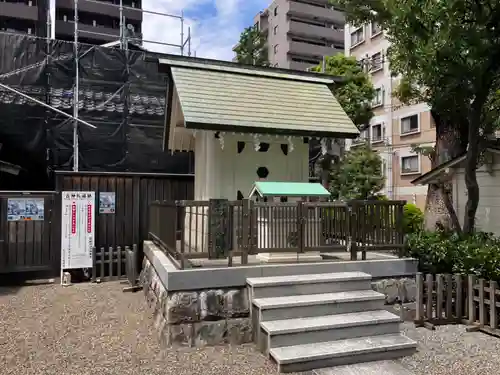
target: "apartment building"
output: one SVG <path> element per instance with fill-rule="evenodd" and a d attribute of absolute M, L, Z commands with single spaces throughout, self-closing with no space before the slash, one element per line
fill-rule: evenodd
<path fill-rule="evenodd" d="M 269 7 L 255 16 L 254 23 L 267 36 L 268 58 L 272 66 L 286 69 L 305 70 L 320 63 L 323 57 L 344 52 L 344 30 L 345 18 L 342 11 L 330 4 L 328 0 L 274 0 Z"/>
<path fill-rule="evenodd" d="M 47 21 L 49 0 L 0 0 L 0 31 L 3 31 L 16 33 L 31 34 L 43 37 L 47 36 L 48 28 Z"/>
<path fill-rule="evenodd" d="M 120 34 L 120 19 L 119 0 L 102 0 L 96 1 L 78 0 L 78 38 L 80 42 L 92 44 L 102 44 L 117 40 Z M 55 39 L 74 41 L 74 0 L 55 0 Z M 123 14 L 128 32 L 133 33 L 136 37 L 140 38 L 142 34 L 142 21 L 141 0 L 122 0 L 123 6 L 128 7 L 123 10 Z M 135 8 L 136 10 L 128 8 Z"/>
<path fill-rule="evenodd" d="M 404 200 L 414 203 L 423 209 L 425 205 L 427 186 L 412 186 L 411 181 L 419 175 L 425 173 L 430 170 L 431 164 L 428 158 L 412 151 L 412 145 L 431 146 L 435 143 L 435 131 L 434 124 L 429 107 L 425 104 L 420 104 L 409 106 L 402 105 L 392 94 L 399 82 L 398 77 L 392 77 L 386 57 L 389 43 L 379 25 L 372 23 L 359 26 L 345 25 L 345 54 L 356 57 L 371 76 L 377 94 L 372 104 L 374 115 L 368 128 L 364 130 L 359 138 L 348 143 L 347 147 L 355 147 L 362 142 L 370 142 L 371 146 L 380 153 L 384 164 L 384 173 L 386 177 L 386 185 L 383 193 L 391 199 Z"/>

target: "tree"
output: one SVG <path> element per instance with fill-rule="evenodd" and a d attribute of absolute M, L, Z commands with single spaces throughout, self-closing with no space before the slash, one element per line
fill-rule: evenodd
<path fill-rule="evenodd" d="M 238 44 L 234 49 L 236 53 L 236 59 L 238 63 L 261 66 L 269 66 L 268 53 L 265 34 L 260 31 L 257 25 L 245 28 L 240 37 Z"/>
<path fill-rule="evenodd" d="M 325 69 L 324 73 L 343 78 L 342 82 L 333 86 L 332 91 L 339 103 L 350 118 L 359 129 L 365 128 L 369 123 L 373 115 L 371 103 L 375 95 L 375 91 L 369 76 L 358 62 L 355 57 L 348 57 L 342 54 L 338 54 L 330 57 L 325 57 Z M 334 158 L 332 150 L 336 146 L 341 149 L 344 144 L 340 144 L 338 140 L 329 140 L 328 152 L 317 159 L 317 163 L 320 167 L 321 178 L 323 185 L 327 186 L 332 165 Z M 323 68 L 321 64 L 312 69 L 316 72 L 322 72 Z M 319 155 L 321 154 L 319 145 L 315 145 Z"/>
<path fill-rule="evenodd" d="M 479 200 L 479 190 L 476 175 L 478 157 L 487 137 L 495 128 L 500 114 L 498 106 L 490 104 L 498 102 L 500 63 L 500 29 L 497 24 L 500 14 L 500 3 L 495 1 L 455 0 L 440 1 L 398 0 L 338 0 L 345 8 L 348 21 L 355 24 L 363 24 L 370 21 L 376 22 L 384 29 L 391 44 L 388 55 L 392 73 L 403 76 L 397 92 L 403 103 L 424 102 L 429 105 L 436 125 L 436 147 L 433 157 L 433 166 L 437 165 L 466 151 L 465 178 L 468 196 L 464 218 L 463 231 L 468 234 L 474 230 L 476 212 Z M 440 196 L 434 202 L 452 208 L 446 184 L 430 186 L 428 201 L 432 194 Z"/>
<path fill-rule="evenodd" d="M 385 182 L 385 177 L 382 170 L 382 161 L 378 153 L 370 148 L 369 145 L 360 145 L 347 151 L 344 157 L 339 163 L 335 165 L 331 174 L 331 191 L 334 198 L 353 199 L 368 199 L 374 197 L 379 191 L 383 189 Z"/>

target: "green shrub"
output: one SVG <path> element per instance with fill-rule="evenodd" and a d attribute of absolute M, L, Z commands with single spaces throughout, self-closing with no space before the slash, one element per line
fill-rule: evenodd
<path fill-rule="evenodd" d="M 403 209 L 403 225 L 404 233 L 407 234 L 418 232 L 422 229 L 424 221 L 424 214 L 416 205 L 411 203 L 407 203 Z"/>
<path fill-rule="evenodd" d="M 490 280 L 500 281 L 500 239 L 489 233 L 479 232 L 467 237 L 462 237 L 455 233 L 420 231 L 407 236 L 406 249 L 406 255 L 415 258 L 419 260 L 419 271 L 426 273 L 455 273 L 463 275 L 473 275 Z"/>

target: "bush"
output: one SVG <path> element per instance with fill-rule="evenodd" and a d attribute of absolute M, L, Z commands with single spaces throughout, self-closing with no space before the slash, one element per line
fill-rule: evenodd
<path fill-rule="evenodd" d="M 408 234 L 417 232 L 421 230 L 424 222 L 424 214 L 416 205 L 411 203 L 407 203 L 403 209 L 403 224 L 404 234 Z"/>
<path fill-rule="evenodd" d="M 426 273 L 454 273 L 464 275 L 473 275 L 490 280 L 500 281 L 500 239 L 491 233 L 478 232 L 468 237 L 463 237 L 455 233 L 420 231 L 407 236 L 406 251 L 406 255 L 415 258 L 419 260 L 419 271 Z"/>

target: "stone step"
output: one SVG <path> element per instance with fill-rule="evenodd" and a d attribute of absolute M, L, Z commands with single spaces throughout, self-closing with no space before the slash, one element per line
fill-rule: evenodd
<path fill-rule="evenodd" d="M 414 375 L 414 373 L 404 367 L 396 361 L 392 360 L 393 361 L 381 361 L 362 363 L 350 365 L 318 369 L 313 371 L 312 375 Z"/>
<path fill-rule="evenodd" d="M 247 285 L 249 286 L 250 298 L 264 298 L 311 294 L 316 294 L 347 291 L 370 289 L 371 275 L 361 272 L 341 272 L 337 273 L 296 275 L 269 277 L 247 278 Z"/>
<path fill-rule="evenodd" d="M 264 353 L 268 353 L 269 349 L 277 347 L 307 344 L 360 337 L 365 336 L 373 336 L 394 333 L 399 333 L 400 317 L 385 310 L 370 311 L 294 319 L 287 319 L 275 321 L 266 321 L 261 323 L 261 333 L 259 337 L 259 349 Z"/>
<path fill-rule="evenodd" d="M 255 326 L 259 326 L 260 322 L 276 320 L 300 318 L 357 312 L 383 309 L 385 297 L 383 294 L 370 290 L 353 291 L 305 295 L 300 295 L 280 297 L 260 298 L 253 299 L 252 312 L 252 316 Z"/>
<path fill-rule="evenodd" d="M 370 336 L 318 343 L 271 348 L 269 352 L 270 356 L 277 362 L 279 371 L 285 373 L 306 371 L 333 366 L 339 366 L 378 360 L 390 360 L 415 353 L 417 343 L 407 337 L 400 334 L 389 334 L 385 335 Z"/>

